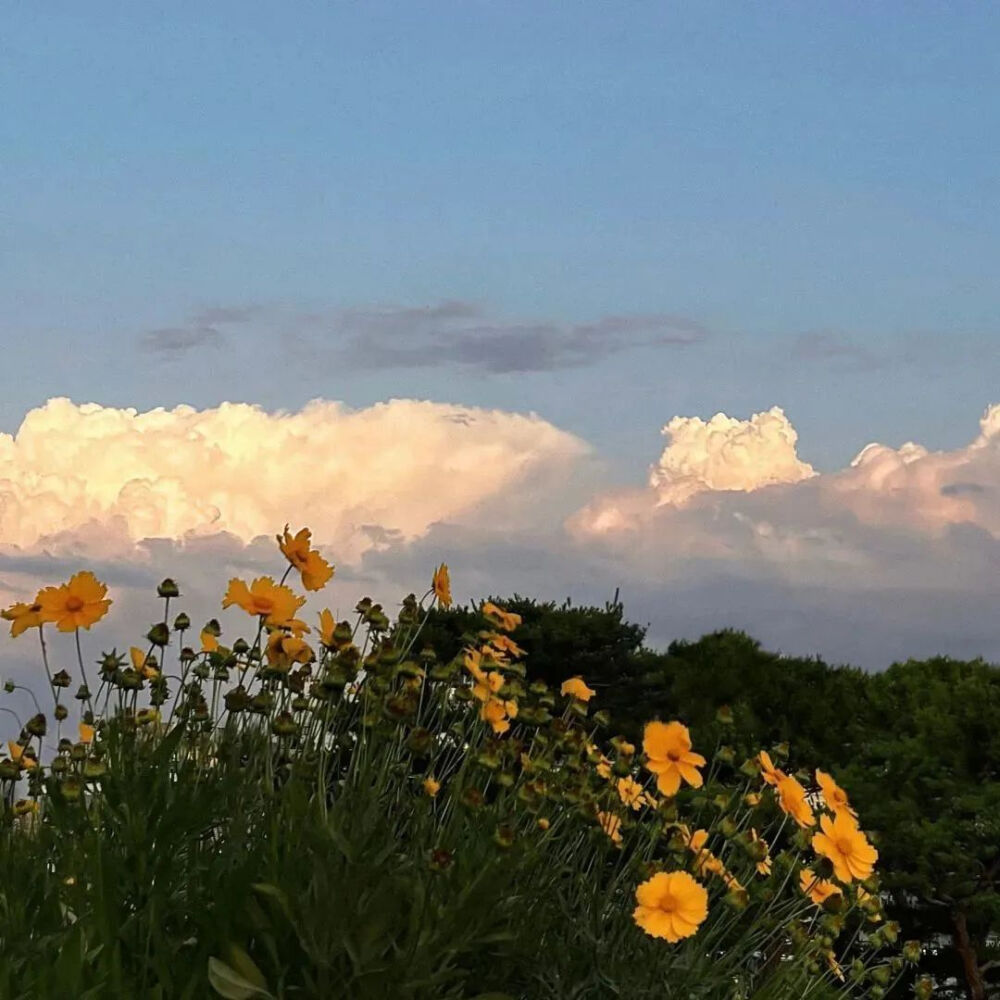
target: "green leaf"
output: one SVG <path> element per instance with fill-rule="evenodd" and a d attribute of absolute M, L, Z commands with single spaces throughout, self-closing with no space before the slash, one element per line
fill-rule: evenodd
<path fill-rule="evenodd" d="M 263 974 L 245 950 L 232 943 L 227 950 L 227 957 L 232 968 L 242 975 L 249 981 L 261 989 L 267 990 L 267 983 Z"/>
<path fill-rule="evenodd" d="M 209 983 L 216 992 L 227 1000 L 250 1000 L 255 997 L 265 997 L 273 999 L 272 994 L 256 985 L 225 963 L 211 956 L 208 961 L 208 975 Z"/>

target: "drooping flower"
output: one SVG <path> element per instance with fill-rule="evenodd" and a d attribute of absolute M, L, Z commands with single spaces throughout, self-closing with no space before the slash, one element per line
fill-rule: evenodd
<path fill-rule="evenodd" d="M 265 625 L 281 626 L 294 617 L 299 609 L 305 602 L 305 598 L 295 595 L 287 586 L 275 584 L 270 576 L 256 578 L 250 586 L 238 578 L 231 578 L 227 592 L 222 602 L 222 607 L 227 608 L 235 604 L 253 616 L 263 616 Z"/>
<path fill-rule="evenodd" d="M 449 569 L 447 565 L 443 563 L 434 572 L 432 580 L 432 587 L 434 595 L 439 605 L 444 608 L 449 608 L 452 603 L 452 598 Z"/>
<path fill-rule="evenodd" d="M 817 769 L 815 773 L 817 783 L 821 790 L 825 804 L 832 812 L 837 813 L 843 811 L 848 813 L 853 817 L 858 817 L 856 812 L 851 806 L 847 794 L 827 772 Z"/>
<path fill-rule="evenodd" d="M 29 754 L 24 753 L 26 748 L 17 743 L 12 741 L 8 741 L 8 749 L 11 761 L 23 768 L 31 769 L 37 766 L 37 760 Z"/>
<path fill-rule="evenodd" d="M 37 601 L 31 604 L 23 603 L 15 603 L 8 608 L 0 612 L 0 617 L 11 622 L 10 636 L 17 637 L 28 629 L 42 625 L 41 606 Z"/>
<path fill-rule="evenodd" d="M 79 733 L 79 742 L 86 744 L 90 744 L 94 738 L 96 730 L 94 726 L 81 722 L 78 727 Z"/>
<path fill-rule="evenodd" d="M 822 906 L 825 901 L 834 896 L 842 896 L 841 889 L 832 882 L 819 878 L 810 868 L 803 868 L 800 872 L 800 887 L 803 893 L 808 896 L 817 906 Z"/>
<path fill-rule="evenodd" d="M 334 574 L 334 570 L 318 552 L 310 547 L 311 531 L 307 528 L 302 528 L 293 538 L 286 523 L 283 535 L 276 536 L 280 549 L 293 567 L 299 571 L 305 589 L 314 591 L 322 589 Z"/>
<path fill-rule="evenodd" d="M 784 775 L 778 780 L 775 790 L 779 806 L 787 815 L 791 816 L 800 827 L 807 828 L 815 825 L 816 820 L 812 809 L 807 800 L 807 793 L 803 786 L 792 776 Z"/>
<path fill-rule="evenodd" d="M 708 915 L 708 894 L 705 888 L 686 871 L 658 872 L 636 888 L 636 899 L 638 904 L 633 913 L 634 922 L 649 935 L 674 942 L 693 935 Z"/>
<path fill-rule="evenodd" d="M 59 631 L 70 632 L 80 628 L 88 629 L 106 614 L 112 602 L 106 598 L 107 588 L 91 571 L 79 571 L 64 585 L 47 587 L 41 590 L 36 599 L 40 607 L 39 614 L 42 622 L 54 622 Z"/>
<path fill-rule="evenodd" d="M 599 776 L 606 780 L 610 780 L 612 776 L 612 762 L 605 755 L 601 754 L 598 762 L 596 766 L 596 771 Z"/>
<path fill-rule="evenodd" d="M 879 853 L 869 842 L 852 817 L 846 812 L 838 812 L 832 820 L 827 814 L 820 817 L 821 832 L 812 837 L 812 846 L 817 853 L 830 859 L 834 867 L 834 873 L 839 880 L 846 883 L 867 878 L 871 875 Z"/>
<path fill-rule="evenodd" d="M 709 836 L 707 830 L 699 829 L 687 836 L 687 847 L 695 855 L 694 868 L 697 873 L 702 875 L 708 872 L 720 874 L 723 869 L 722 862 L 709 850 L 705 846 Z"/>
<path fill-rule="evenodd" d="M 501 734 L 510 729 L 509 719 L 518 716 L 518 706 L 515 700 L 507 700 L 491 697 L 482 704 L 480 711 L 480 718 L 489 723 L 496 734 Z"/>
<path fill-rule="evenodd" d="M 492 620 L 497 626 L 505 631 L 512 631 L 521 624 L 522 620 L 521 616 L 514 613 L 508 612 L 500 608 L 490 601 L 485 601 L 481 609 L 483 615 Z"/>
<path fill-rule="evenodd" d="M 759 853 L 763 848 L 763 856 L 760 860 L 756 860 L 755 866 L 758 873 L 763 876 L 770 876 L 772 868 L 772 862 L 767 843 L 760 837 L 755 828 L 750 828 L 750 839 L 752 847 Z"/>
<path fill-rule="evenodd" d="M 268 637 L 266 648 L 266 655 L 269 665 L 274 669 L 287 672 L 294 663 L 304 664 L 309 662 L 315 658 L 313 650 L 301 637 L 289 634 L 281 630 L 274 630 Z"/>
<path fill-rule="evenodd" d="M 758 757 L 761 768 L 761 776 L 766 783 L 772 786 L 776 786 L 781 779 L 785 777 L 784 772 L 774 766 L 771 758 L 768 752 L 761 750 Z"/>
<path fill-rule="evenodd" d="M 319 613 L 320 633 L 320 639 L 322 644 L 331 649 L 334 645 L 334 632 L 336 627 L 336 623 L 332 613 L 329 609 L 325 609 Z"/>
<path fill-rule="evenodd" d="M 621 844 L 622 840 L 621 829 L 621 818 L 613 813 L 603 811 L 599 811 L 597 815 L 598 822 L 603 830 L 616 845 Z"/>
<path fill-rule="evenodd" d="M 425 794 L 432 798 L 436 797 L 439 792 L 441 787 L 440 783 L 431 776 L 429 776 L 421 783 Z"/>
<path fill-rule="evenodd" d="M 585 703 L 589 701 L 596 693 L 594 690 L 589 688 L 580 676 L 575 676 L 563 682 L 560 689 L 560 694 L 564 696 L 569 696 L 577 699 Z"/>
<path fill-rule="evenodd" d="M 502 657 L 509 655 L 516 657 L 521 657 L 525 655 L 525 651 L 516 643 L 506 635 L 498 634 L 493 634 L 488 641 L 489 646 L 499 655 Z"/>
<path fill-rule="evenodd" d="M 138 647 L 132 646 L 130 649 L 130 657 L 134 670 L 138 673 L 145 679 L 153 679 L 159 676 L 159 670 L 149 663 L 146 653 Z"/>
<path fill-rule="evenodd" d="M 202 652 L 214 652 L 218 650 L 219 644 L 217 637 L 211 631 L 206 628 L 201 631 L 200 636 L 202 647 Z"/>
<path fill-rule="evenodd" d="M 702 787 L 703 779 L 697 768 L 706 765 L 705 757 L 691 751 L 691 742 L 688 728 L 678 721 L 667 723 L 654 721 L 646 724 L 643 737 L 643 750 L 648 758 L 645 767 L 657 776 L 657 786 L 661 794 L 669 797 L 675 795 L 680 787 L 682 779 L 694 788 Z"/>

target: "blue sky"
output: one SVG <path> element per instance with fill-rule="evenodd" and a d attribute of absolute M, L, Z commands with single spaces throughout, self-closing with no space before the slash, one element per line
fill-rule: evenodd
<path fill-rule="evenodd" d="M 1000 656 L 1000 407 L 1000 324 L 1000 60 L 1000 7 L 967 3 L 603 3 L 475 2 L 113 3 L 21 5 L 6 17 L 0 51 L 0 432 L 23 434 L 0 439 L 0 601 L 18 600 L 36 584 L 45 559 L 96 558 L 130 587 L 149 538 L 169 538 L 179 569 L 242 572 L 264 551 L 253 546 L 287 519 L 308 524 L 344 569 L 342 582 L 417 588 L 427 565 L 448 558 L 472 597 L 487 589 L 603 601 L 621 584 L 659 640 L 735 623 L 775 646 L 873 665 L 935 651 Z M 318 441 L 328 458 L 308 489 L 303 472 Z M 183 404 L 195 408 L 150 420 L 127 413 Z M 225 401 L 290 412 L 287 418 L 222 407 Z M 186 532 L 229 533 L 188 551 Z M 310 399 L 343 401 L 356 415 L 334 406 L 299 412 Z M 235 487 L 254 475 L 264 463 L 269 483 Z"/>
<path fill-rule="evenodd" d="M 625 474 L 641 475 L 659 446 L 659 426 L 674 414 L 748 413 L 778 403 L 791 414 L 807 457 L 819 467 L 837 467 L 870 439 L 954 446 L 997 393 L 1000 291 L 993 277 L 1000 244 L 997 156 L 1000 12 L 988 5 L 892 4 L 324 3 L 98 4 L 21 7 L 7 22 L 0 66 L 3 238 L 0 262 L 0 329 L 8 370 L 32 372 L 9 381 L 0 408 L 0 427 L 13 431 L 26 409 L 54 393 L 135 406 L 245 398 L 277 408 L 323 394 L 359 405 L 393 394 L 534 409 L 610 452 Z M 478 302 L 491 315 L 530 322 L 583 323 L 608 315 L 666 313 L 701 323 L 711 334 L 695 347 L 632 350 L 583 368 L 531 374 L 457 377 L 447 366 L 382 372 L 253 370 L 264 331 L 170 369 L 135 345 L 147 330 L 181 325 L 198 308 L 263 303 L 297 311 L 442 302 Z M 797 339 L 822 336 L 827 351 L 796 348 Z"/>

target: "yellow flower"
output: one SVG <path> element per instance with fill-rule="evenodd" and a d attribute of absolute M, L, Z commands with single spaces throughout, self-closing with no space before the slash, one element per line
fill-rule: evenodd
<path fill-rule="evenodd" d="M 833 864 L 836 877 L 843 882 L 866 879 L 871 875 L 879 853 L 868 841 L 854 819 L 847 812 L 839 812 L 832 820 L 827 814 L 820 817 L 821 832 L 812 837 L 812 846 L 817 853 L 830 859 Z"/>
<path fill-rule="evenodd" d="M 105 615 L 112 602 L 106 598 L 107 587 L 89 571 L 79 571 L 64 585 L 47 587 L 40 591 L 36 599 L 40 607 L 41 622 L 54 622 L 59 631 L 69 632 L 81 627 L 88 629 Z"/>
<path fill-rule="evenodd" d="M 133 667 L 145 680 L 153 679 L 159 676 L 159 670 L 147 663 L 147 655 L 140 648 L 132 646 L 130 649 L 130 656 Z"/>
<path fill-rule="evenodd" d="M 480 718 L 489 723 L 495 733 L 501 734 L 510 729 L 510 723 L 508 717 L 515 718 L 519 710 L 516 701 L 512 700 L 505 701 L 500 699 L 491 697 L 482 704 L 480 711 Z"/>
<path fill-rule="evenodd" d="M 612 813 L 602 811 L 598 811 L 597 818 L 600 826 L 616 845 L 622 843 L 622 836 L 620 831 L 621 825 L 621 821 L 620 817 Z"/>
<path fill-rule="evenodd" d="M 300 572 L 303 585 L 307 590 L 321 590 L 334 574 L 334 570 L 324 558 L 310 546 L 311 532 L 308 528 L 303 528 L 293 538 L 286 523 L 283 535 L 276 536 L 280 549 L 291 565 Z"/>
<path fill-rule="evenodd" d="M 611 768 L 612 765 L 610 760 L 602 754 L 599 761 L 596 766 L 596 771 L 599 776 L 606 780 L 610 780 L 612 775 Z"/>
<path fill-rule="evenodd" d="M 236 578 L 231 579 L 227 592 L 222 602 L 222 607 L 227 608 L 235 604 L 253 616 L 264 616 L 264 623 L 268 625 L 283 625 L 295 616 L 298 610 L 305 602 L 305 598 L 296 596 L 287 586 L 276 585 L 271 577 L 259 577 L 248 587 L 244 581 Z"/>
<path fill-rule="evenodd" d="M 81 722 L 79 725 L 79 741 L 84 744 L 89 744 L 93 741 L 96 731 L 94 726 Z"/>
<path fill-rule="evenodd" d="M 635 746 L 622 738 L 617 745 L 619 753 L 624 757 L 630 757 L 634 756 L 636 750 Z"/>
<path fill-rule="evenodd" d="M 643 790 L 643 786 L 630 777 L 621 777 L 617 783 L 617 790 L 623 804 L 630 807 L 634 810 L 640 810 L 646 801 L 646 798 Z"/>
<path fill-rule="evenodd" d="M 548 818 L 544 817 L 540 817 L 537 822 L 538 827 L 543 831 L 547 831 L 550 827 L 550 822 Z"/>
<path fill-rule="evenodd" d="M 334 632 L 336 627 L 336 623 L 332 613 L 329 609 L 325 609 L 319 613 L 320 633 L 321 644 L 329 648 L 334 647 Z"/>
<path fill-rule="evenodd" d="M 846 793 L 829 774 L 817 768 L 815 774 L 817 783 L 821 790 L 825 804 L 834 813 L 844 811 L 856 818 L 857 814 L 850 804 Z"/>
<path fill-rule="evenodd" d="M 843 981 L 845 978 L 843 971 L 832 950 L 825 950 L 823 954 L 828 966 L 830 970 L 839 980 Z"/>
<path fill-rule="evenodd" d="M 588 687 L 580 676 L 575 676 L 568 679 L 561 684 L 560 695 L 572 697 L 586 703 L 594 696 L 596 692 Z"/>
<path fill-rule="evenodd" d="M 808 896 L 817 906 L 821 906 L 829 898 L 842 895 L 840 888 L 833 883 L 819 878 L 811 869 L 803 868 L 800 872 L 800 885 L 802 892 Z"/>
<path fill-rule="evenodd" d="M 440 790 L 441 786 L 439 782 L 429 775 L 423 782 L 422 785 L 424 791 L 428 796 L 432 798 L 436 797 Z"/>
<path fill-rule="evenodd" d="M 200 638 L 202 643 L 202 652 L 207 652 L 209 653 L 217 651 L 219 647 L 219 643 L 217 638 L 212 632 L 207 629 L 203 629 L 200 634 Z"/>
<path fill-rule="evenodd" d="M 695 872 L 700 875 L 711 873 L 726 878 L 728 873 L 722 861 L 711 851 L 704 847 L 708 839 L 708 832 L 702 828 L 693 832 L 688 839 L 688 848 L 695 856 L 693 864 Z"/>
<path fill-rule="evenodd" d="M 500 608 L 491 602 L 488 601 L 483 603 L 482 610 L 483 615 L 493 620 L 497 626 L 505 631 L 513 631 L 522 621 L 522 617 L 516 614 L 508 612 Z"/>
<path fill-rule="evenodd" d="M 691 751 L 691 742 L 688 728 L 676 720 L 669 723 L 655 721 L 646 724 L 643 737 L 643 748 L 647 757 L 646 768 L 657 776 L 657 786 L 662 795 L 670 797 L 676 794 L 680 787 L 682 779 L 694 788 L 701 787 L 703 780 L 697 768 L 706 765 L 705 757 Z"/>
<path fill-rule="evenodd" d="M 8 741 L 8 749 L 11 760 L 23 768 L 31 769 L 37 766 L 37 761 L 33 756 L 25 754 L 25 748 L 19 744 L 12 741 Z"/>
<path fill-rule="evenodd" d="M 310 646 L 300 637 L 276 630 L 269 635 L 266 648 L 266 654 L 269 665 L 278 670 L 288 671 L 293 663 L 307 663 L 314 659 L 314 653 Z"/>
<path fill-rule="evenodd" d="M 761 800 L 761 796 L 755 792 L 744 795 L 744 803 L 751 808 L 758 806 Z"/>
<path fill-rule="evenodd" d="M 498 634 L 490 636 L 489 644 L 501 656 L 508 654 L 515 657 L 520 657 L 525 655 L 525 651 L 506 635 Z"/>
<path fill-rule="evenodd" d="M 750 837 L 752 845 L 763 845 L 765 853 L 763 858 L 756 862 L 756 869 L 758 873 L 763 876 L 770 876 L 772 868 L 772 862 L 770 857 L 767 843 L 760 837 L 755 828 L 750 828 Z"/>
<path fill-rule="evenodd" d="M 815 825 L 815 815 L 807 800 L 807 793 L 801 784 L 792 776 L 783 775 L 778 781 L 775 789 L 779 806 L 787 815 L 791 816 L 800 827 L 806 828 Z"/>
<path fill-rule="evenodd" d="M 436 599 L 440 607 L 448 608 L 452 603 L 452 597 L 449 571 L 447 565 L 443 563 L 434 571 L 432 581 L 432 588 Z"/>
<path fill-rule="evenodd" d="M 776 786 L 781 779 L 785 777 L 785 773 L 774 767 L 771 757 L 766 751 L 760 751 L 758 759 L 761 767 L 761 775 L 764 781 L 769 785 Z"/>
<path fill-rule="evenodd" d="M 706 918 L 708 910 L 708 894 L 705 888 L 688 873 L 681 871 L 657 873 L 636 888 L 636 899 L 638 904 L 633 913 L 634 922 L 649 935 L 673 942 L 692 936 Z"/>
<path fill-rule="evenodd" d="M 0 612 L 0 617 L 11 622 L 10 635 L 15 638 L 29 628 L 38 627 L 42 624 L 41 606 L 37 601 L 31 604 L 17 603 Z"/>

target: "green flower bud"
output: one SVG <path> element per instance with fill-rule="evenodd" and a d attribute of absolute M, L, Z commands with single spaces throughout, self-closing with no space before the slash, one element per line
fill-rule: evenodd
<path fill-rule="evenodd" d="M 186 613 L 182 612 L 176 616 L 173 626 L 176 631 L 182 632 L 190 628 L 191 622 L 190 618 Z"/>
<path fill-rule="evenodd" d="M 69 775 L 59 784 L 63 795 L 68 801 L 75 801 L 80 798 L 82 791 L 82 786 L 78 777 L 74 775 Z"/>
<path fill-rule="evenodd" d="M 35 715 L 29 720 L 25 726 L 26 731 L 32 735 L 40 738 L 45 736 L 47 731 L 47 722 L 45 716 L 40 713 Z"/>
<path fill-rule="evenodd" d="M 59 688 L 68 688 L 71 683 L 71 676 L 64 670 L 59 670 L 52 678 L 52 686 Z"/>
<path fill-rule="evenodd" d="M 153 625 L 148 632 L 146 637 L 151 644 L 161 647 L 168 646 L 170 633 L 167 624 L 160 622 Z"/>
<path fill-rule="evenodd" d="M 177 585 L 172 578 L 166 578 L 157 586 L 157 592 L 160 597 L 169 598 L 175 598 L 179 596 L 179 590 Z"/>
<path fill-rule="evenodd" d="M 65 705 L 59 704 L 54 707 L 54 716 L 57 721 L 64 721 L 68 716 L 68 711 Z"/>
<path fill-rule="evenodd" d="M 299 727 L 292 715 L 288 712 L 280 712 L 274 719 L 271 725 L 271 729 L 274 734 L 280 737 L 292 736 L 296 734 Z"/>

